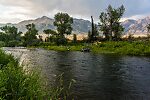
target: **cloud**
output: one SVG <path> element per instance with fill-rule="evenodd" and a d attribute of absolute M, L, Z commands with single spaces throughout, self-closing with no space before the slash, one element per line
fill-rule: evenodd
<path fill-rule="evenodd" d="M 150 0 L 17 0 L 19 1 L 13 0 L 0 0 L 0 9 L 1 17 L 0 22 L 2 22 L 1 18 L 2 20 L 3 18 L 3 22 L 8 22 L 8 21 L 15 22 L 16 19 L 16 22 L 20 21 L 24 19 L 35 18 L 40 17 L 44 15 L 51 17 L 52 17 L 58 12 L 66 12 L 75 17 L 82 18 L 90 19 L 91 14 L 97 21 L 100 14 L 100 12 L 104 11 L 110 3 L 113 7 L 117 7 L 123 4 L 125 6 L 126 10 L 124 17 L 127 18 L 134 16 L 139 16 L 146 15 L 150 14 Z M 11 17 L 14 20 L 12 21 L 11 21 Z M 10 20 L 7 21 L 7 19 L 10 19 Z"/>

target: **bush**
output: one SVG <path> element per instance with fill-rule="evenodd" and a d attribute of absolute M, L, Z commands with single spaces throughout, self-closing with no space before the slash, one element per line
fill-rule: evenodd
<path fill-rule="evenodd" d="M 23 44 L 23 46 L 26 46 L 24 47 L 29 46 L 39 46 L 40 42 L 40 40 L 38 39 L 34 39 L 29 41 L 24 41 Z"/>
<path fill-rule="evenodd" d="M 0 47 L 4 47 L 5 46 L 5 42 L 1 41 L 0 42 Z"/>
<path fill-rule="evenodd" d="M 8 47 L 14 47 L 19 45 L 19 41 L 13 40 L 11 42 L 10 40 L 7 44 Z"/>
<path fill-rule="evenodd" d="M 56 42 L 57 45 L 66 45 L 67 43 L 67 39 L 65 38 L 57 37 Z"/>
<path fill-rule="evenodd" d="M 12 56 L 10 55 L 6 55 L 1 49 L 0 51 L 0 67 L 1 69 L 6 66 L 7 66 L 7 64 L 11 62 L 16 63 Z"/>

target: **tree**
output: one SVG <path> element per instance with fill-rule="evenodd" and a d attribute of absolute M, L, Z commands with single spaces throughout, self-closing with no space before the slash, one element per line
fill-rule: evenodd
<path fill-rule="evenodd" d="M 43 36 L 39 35 L 38 37 L 41 42 L 43 42 Z"/>
<path fill-rule="evenodd" d="M 106 39 L 108 40 L 110 36 L 109 32 L 109 28 L 108 24 L 109 24 L 107 20 L 107 15 L 108 17 L 107 13 L 102 12 L 99 18 L 100 18 L 100 23 L 99 24 L 100 28 L 100 32 L 101 30 L 105 36 Z"/>
<path fill-rule="evenodd" d="M 21 40 L 20 39 L 21 35 L 20 37 L 21 33 L 22 32 L 18 32 L 18 29 L 14 26 L 6 26 L 8 25 L 5 26 L 0 28 L 4 33 L 8 35 L 9 40 L 19 40 L 17 39 Z"/>
<path fill-rule="evenodd" d="M 107 12 L 102 12 L 99 18 L 100 20 L 99 27 L 100 25 L 100 31 L 102 31 L 105 36 L 106 39 L 108 40 L 112 40 L 114 38 L 116 40 L 120 39 L 121 35 L 124 30 L 123 26 L 121 25 L 120 20 L 123 15 L 125 11 L 125 9 L 123 5 L 120 7 L 116 9 L 111 7 L 113 6 L 109 5 L 107 9 Z"/>
<path fill-rule="evenodd" d="M 94 37 L 95 39 L 93 40 L 97 39 L 97 36 L 99 36 L 99 31 L 98 33 L 97 25 L 95 23 L 94 30 Z"/>
<path fill-rule="evenodd" d="M 92 32 L 91 37 L 92 41 L 95 34 L 94 31 L 95 31 L 94 28 L 94 21 L 92 15 L 91 18 L 92 26 L 91 24 L 92 28 Z"/>
<path fill-rule="evenodd" d="M 95 24 L 94 23 L 93 17 L 91 15 L 91 23 L 92 21 L 91 27 L 92 27 L 91 31 L 88 32 L 88 34 L 89 42 L 95 41 L 97 36 L 98 36 L 98 34 L 97 25 Z"/>
<path fill-rule="evenodd" d="M 150 24 L 148 24 L 147 27 L 147 32 L 150 33 Z"/>
<path fill-rule="evenodd" d="M 76 43 L 77 43 L 77 35 L 75 34 L 73 34 L 73 42 Z"/>
<path fill-rule="evenodd" d="M 27 32 L 25 33 L 24 38 L 24 45 L 26 46 L 30 45 L 29 46 L 38 44 L 39 41 L 38 40 L 36 35 L 38 35 L 38 31 L 35 27 L 35 24 L 31 23 L 33 24 L 30 24 L 26 25 Z"/>
<path fill-rule="evenodd" d="M 2 41 L 6 43 L 10 40 L 9 39 L 8 35 L 3 32 L 0 32 L 0 41 Z"/>
<path fill-rule="evenodd" d="M 47 39 L 45 40 L 48 42 L 55 42 L 57 35 L 58 35 L 56 31 L 49 29 L 47 29 L 43 31 L 44 33 L 48 35 Z"/>
<path fill-rule="evenodd" d="M 67 35 L 71 34 L 72 30 L 72 25 L 71 25 L 73 22 L 73 18 L 71 17 L 66 13 L 57 13 L 54 18 L 55 19 L 54 24 L 55 27 L 56 25 L 58 33 L 61 38 L 64 38 L 64 34 L 68 34 Z"/>
<path fill-rule="evenodd" d="M 148 34 L 147 32 L 147 38 L 150 39 L 150 24 L 148 24 L 147 26 L 147 30 Z"/>
<path fill-rule="evenodd" d="M 128 36 L 128 41 L 132 42 L 134 39 L 134 34 L 129 33 Z"/>
<path fill-rule="evenodd" d="M 14 26 L 6 26 L 8 25 L 5 26 L 0 28 L 3 32 L 0 33 L 0 38 L 1 36 L 0 41 L 1 41 L 5 42 L 6 46 L 12 46 L 10 47 L 14 46 L 18 46 L 20 44 L 21 40 L 21 36 L 22 32 L 18 32 L 18 29 Z"/>
<path fill-rule="evenodd" d="M 49 29 L 47 29 L 43 31 L 44 33 L 48 35 L 48 37 L 55 35 L 57 35 L 57 32 L 53 30 Z"/>
<path fill-rule="evenodd" d="M 123 26 L 119 24 L 121 23 L 119 22 L 115 22 L 113 25 L 114 38 L 115 40 L 119 40 L 121 36 L 121 34 L 124 30 Z"/>

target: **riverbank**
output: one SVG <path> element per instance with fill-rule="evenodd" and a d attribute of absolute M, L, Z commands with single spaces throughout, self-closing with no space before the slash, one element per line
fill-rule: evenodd
<path fill-rule="evenodd" d="M 23 67 L 19 66 L 19 62 L 13 58 L 13 56 L 6 54 L 1 50 L 0 51 L 0 99 L 3 100 L 15 100 L 24 99 L 22 100 L 31 99 L 42 99 L 46 94 L 46 92 L 43 87 L 43 84 L 38 74 L 39 73 L 33 72 L 27 72 L 23 70 Z"/>
<path fill-rule="evenodd" d="M 29 100 L 27 99 L 31 100 L 35 99 L 36 100 L 50 99 L 57 100 L 61 98 L 61 99 L 66 100 L 65 98 L 66 98 L 70 97 L 69 93 L 69 89 L 71 88 L 65 87 L 64 88 L 64 83 L 63 85 L 61 78 L 63 77 L 61 76 L 56 76 L 56 80 L 53 81 L 59 81 L 57 82 L 56 82 L 55 86 L 47 86 L 47 80 L 42 75 L 39 71 L 39 70 L 34 68 L 34 69 L 29 71 L 23 68 L 23 66 L 19 65 L 19 64 L 18 60 L 14 59 L 15 58 L 11 55 L 7 54 L 3 51 L 0 48 L 0 100 Z M 72 81 L 70 81 L 70 84 L 72 84 Z M 60 81 L 61 80 L 61 83 Z"/>
<path fill-rule="evenodd" d="M 98 43 L 77 45 L 78 44 L 74 45 L 60 46 L 50 45 L 52 46 L 39 46 L 41 47 L 49 50 L 62 51 L 81 51 L 83 49 L 88 48 L 92 51 L 90 52 L 97 53 L 110 53 L 122 55 L 128 55 L 143 56 L 150 56 L 150 42 L 148 41 L 142 42 L 144 41 L 137 41 L 131 42 L 125 41 L 121 41 L 119 42 L 100 42 Z"/>

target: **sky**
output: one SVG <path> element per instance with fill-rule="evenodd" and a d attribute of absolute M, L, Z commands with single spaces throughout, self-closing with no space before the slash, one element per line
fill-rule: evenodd
<path fill-rule="evenodd" d="M 23 20 L 33 19 L 44 16 L 49 16 L 47 17 L 53 18 L 56 13 L 59 12 L 63 12 L 67 13 L 71 16 L 76 18 L 80 18 L 89 20 L 91 15 L 95 17 L 94 18 L 97 22 L 101 12 L 106 10 L 107 6 L 110 4 L 114 7 L 116 8 L 122 5 L 122 4 L 125 6 L 126 10 L 122 20 L 129 19 L 138 19 L 143 17 L 150 16 L 150 0 L 0 0 L 0 23 L 17 23 Z"/>

